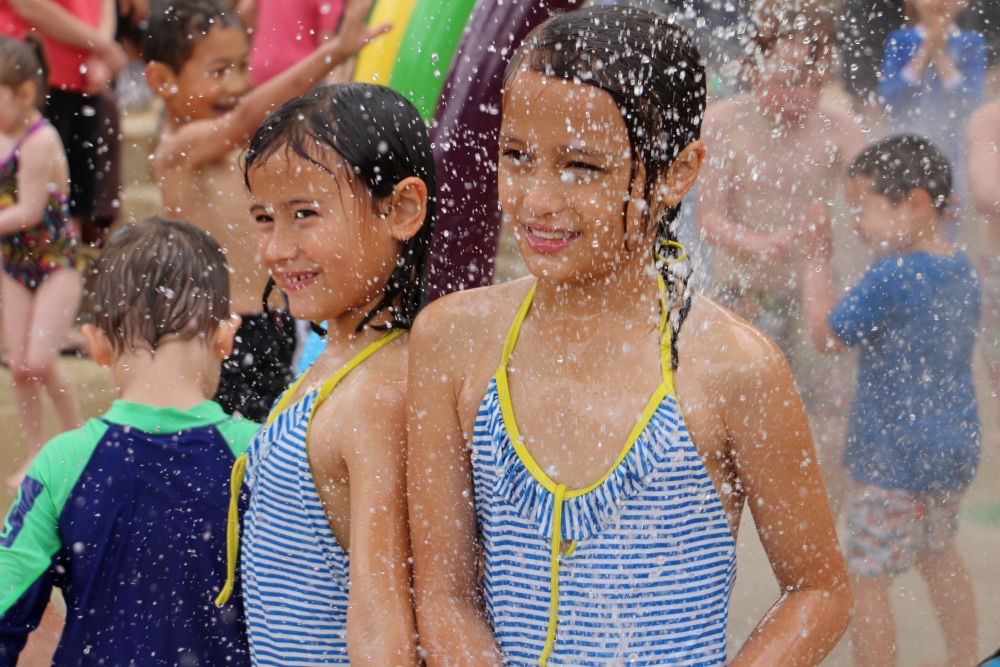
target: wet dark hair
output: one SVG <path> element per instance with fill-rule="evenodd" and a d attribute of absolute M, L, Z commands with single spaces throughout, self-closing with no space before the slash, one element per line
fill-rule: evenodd
<path fill-rule="evenodd" d="M 40 110 L 44 108 L 47 92 L 47 79 L 48 73 L 42 45 L 40 41 L 32 35 L 27 35 L 24 41 L 4 36 L 0 37 L 0 83 L 16 90 L 29 81 L 34 83 L 36 88 L 36 97 L 35 104 Z"/>
<path fill-rule="evenodd" d="M 371 327 L 377 329 L 409 328 L 423 304 L 427 262 L 436 216 L 436 181 L 433 155 L 426 126 L 416 108 L 400 94 L 386 87 L 370 84 L 352 83 L 323 87 L 285 103 L 260 127 L 252 139 L 244 157 L 244 175 L 249 189 L 249 172 L 282 149 L 299 156 L 328 171 L 330 157 L 336 156 L 343 160 L 377 211 L 385 204 L 399 182 L 408 177 L 418 177 L 426 184 L 428 192 L 426 215 L 420 231 L 405 242 L 400 258 L 385 287 L 383 297 L 358 325 L 359 332 L 380 312 L 387 310 L 391 316 L 390 324 Z"/>
<path fill-rule="evenodd" d="M 952 189 L 952 174 L 949 162 L 942 152 L 928 140 L 915 135 L 900 135 L 883 140 L 871 146 L 852 161 L 846 171 L 848 178 L 871 177 L 874 191 L 889 198 L 895 205 L 901 203 L 913 189 L 920 188 L 927 192 L 938 212 L 942 213 L 947 209 Z"/>
<path fill-rule="evenodd" d="M 596 87 L 609 94 L 620 110 L 627 129 L 632 154 L 630 188 L 641 164 L 645 170 L 643 215 L 650 230 L 651 204 L 655 185 L 686 146 L 699 139 L 706 102 L 705 69 L 693 39 L 670 20 L 648 10 L 617 6 L 595 6 L 555 16 L 533 30 L 514 54 L 505 72 L 503 86 L 506 94 L 518 74 L 528 71 Z M 659 217 L 654 255 L 669 290 L 672 364 L 677 365 L 676 337 L 691 305 L 690 261 L 681 261 L 676 226 L 680 205 L 666 209 Z M 629 202 L 625 202 L 621 218 L 626 221 Z"/>
<path fill-rule="evenodd" d="M 108 242 L 99 259 L 94 290 L 94 310 L 97 326 L 108 338 L 116 354 L 144 347 L 155 352 L 161 339 L 172 334 L 188 340 L 211 332 L 229 317 L 229 274 L 223 250 L 213 238 L 190 223 L 156 216 L 123 228 Z"/>
<path fill-rule="evenodd" d="M 154 5 L 149 17 L 143 44 L 143 57 L 148 62 L 159 62 L 165 64 L 175 72 L 179 72 L 191 57 L 197 43 L 204 39 L 213 27 L 243 29 L 243 25 L 235 13 L 229 12 L 210 0 L 161 0 Z"/>

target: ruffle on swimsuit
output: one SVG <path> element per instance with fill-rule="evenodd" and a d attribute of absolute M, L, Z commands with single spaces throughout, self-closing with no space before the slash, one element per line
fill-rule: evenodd
<path fill-rule="evenodd" d="M 609 474 L 588 490 L 566 492 L 563 500 L 560 540 L 585 540 L 613 526 L 624 502 L 639 495 L 646 486 L 649 477 L 669 459 L 681 456 L 672 445 L 679 438 L 680 422 L 667 419 L 650 421 L 653 411 L 664 410 L 671 415 L 681 414 L 676 399 L 671 395 L 664 399 L 654 396 L 653 410 L 639 421 Z M 532 474 L 508 437 L 497 441 L 494 461 L 499 472 L 495 485 L 495 493 L 509 501 L 523 518 L 538 524 L 540 537 L 552 538 L 556 493 L 542 485 L 543 481 Z"/>

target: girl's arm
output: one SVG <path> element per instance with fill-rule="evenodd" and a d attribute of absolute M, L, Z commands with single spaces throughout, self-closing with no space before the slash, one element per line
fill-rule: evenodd
<path fill-rule="evenodd" d="M 67 184 L 54 182 L 53 175 L 58 172 L 56 161 L 64 160 L 58 135 L 52 127 L 43 127 L 25 139 L 21 146 L 18 167 L 18 190 L 16 203 L 0 211 L 0 236 L 10 234 L 33 227 L 41 221 L 52 190 L 68 191 Z"/>
<path fill-rule="evenodd" d="M 414 585 L 418 629 L 427 667 L 459 666 L 470 667 L 502 667 L 499 650 L 485 614 L 479 583 L 479 551 L 470 455 L 458 416 L 458 399 L 461 376 L 459 364 L 468 357 L 468 350 L 460 349 L 456 332 L 467 331 L 449 319 L 446 305 L 432 304 L 419 316 L 410 335 L 408 409 L 408 493 L 414 568 Z"/>
<path fill-rule="evenodd" d="M 310 430 L 309 456 L 317 487 L 321 489 L 335 486 L 343 472 L 338 463 L 346 463 L 350 490 L 350 586 L 347 621 L 347 644 L 350 663 L 357 666 L 388 667 L 414 667 L 418 666 L 416 632 L 411 596 L 409 537 L 407 528 L 405 455 L 406 439 L 405 383 L 393 377 L 376 378 L 369 381 L 379 386 L 373 397 L 370 392 L 341 406 L 341 412 L 349 415 L 351 429 L 330 428 L 321 407 L 316 422 Z"/>
<path fill-rule="evenodd" d="M 275 108 L 287 101 L 306 93 L 334 68 L 357 53 L 367 42 L 388 30 L 392 25 L 386 24 L 370 30 L 364 23 L 373 0 L 349 0 L 340 28 L 334 38 L 324 43 L 308 57 L 249 93 L 236 109 L 218 119 L 204 120 L 187 123 L 177 130 L 163 148 L 162 158 L 170 165 L 182 160 L 192 168 L 220 159 L 235 147 L 246 144 L 254 133 Z"/>
<path fill-rule="evenodd" d="M 781 592 L 780 599 L 763 618 L 731 663 L 732 667 L 815 666 L 832 650 L 848 625 L 852 603 L 845 562 L 839 546 L 834 521 L 819 470 L 808 421 L 792 375 L 784 356 L 774 343 L 760 336 L 758 344 L 765 348 L 759 353 L 749 356 L 735 373 L 730 366 L 720 384 L 727 399 L 722 405 L 732 459 Z"/>

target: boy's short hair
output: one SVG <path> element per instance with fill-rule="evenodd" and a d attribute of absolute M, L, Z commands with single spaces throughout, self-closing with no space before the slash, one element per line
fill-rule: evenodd
<path fill-rule="evenodd" d="M 229 273 L 223 250 L 209 235 L 188 222 L 156 217 L 125 227 L 114 236 L 101 254 L 94 291 L 96 325 L 109 339 L 115 354 L 144 347 L 155 352 L 161 339 L 173 335 L 188 339 L 213 332 L 229 315 Z"/>
<path fill-rule="evenodd" d="M 759 0 L 751 13 L 751 41 L 748 49 L 757 55 L 768 56 L 779 40 L 799 34 L 806 35 L 813 50 L 813 63 L 831 59 L 834 55 L 835 31 L 832 18 L 827 10 L 819 5 L 816 0 Z"/>
<path fill-rule="evenodd" d="M 148 62 L 160 62 L 171 68 L 174 72 L 178 72 L 191 57 L 196 44 L 203 39 L 213 27 L 243 29 L 243 25 L 235 13 L 229 12 L 210 0 L 161 0 L 155 4 L 148 20 L 143 49 L 143 57 Z"/>
<path fill-rule="evenodd" d="M 936 210 L 942 214 L 948 206 L 952 187 L 952 174 L 949 162 L 942 152 L 928 140 L 915 135 L 899 135 L 881 141 L 871 146 L 852 161 L 847 170 L 847 176 L 852 179 L 861 176 L 872 178 L 874 191 L 888 198 L 895 204 L 901 203 L 913 189 L 922 188 L 929 194 Z"/>

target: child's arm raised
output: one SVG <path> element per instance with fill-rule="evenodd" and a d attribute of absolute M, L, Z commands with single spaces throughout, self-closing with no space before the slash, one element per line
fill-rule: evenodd
<path fill-rule="evenodd" d="M 816 349 L 822 353 L 835 353 L 847 348 L 827 321 L 837 303 L 832 270 L 832 234 L 829 211 L 825 205 L 815 202 L 809 206 L 809 225 L 806 231 L 807 237 L 806 245 L 807 251 L 801 285 L 801 298 L 803 315 L 810 341 Z"/>
<path fill-rule="evenodd" d="M 409 431 L 407 470 L 411 536 L 414 561 L 414 586 L 418 628 L 427 666 L 501 667 L 502 661 L 494 635 L 485 615 L 479 581 L 480 560 L 470 455 L 458 416 L 458 391 L 461 381 L 460 363 L 468 358 L 469 350 L 458 341 L 462 328 L 454 325 L 439 307 L 428 307 L 417 319 L 410 337 L 409 389 L 408 393 Z M 432 310 L 435 318 L 426 317 Z"/>
<path fill-rule="evenodd" d="M 18 190 L 16 203 L 0 211 L 0 235 L 7 235 L 36 226 L 42 219 L 51 191 L 56 190 L 67 191 L 67 183 L 54 183 L 54 177 L 59 171 L 57 161 L 64 161 L 60 139 L 54 128 L 46 126 L 25 138 L 20 148 L 18 160 Z"/>
<path fill-rule="evenodd" d="M 835 645 L 847 626 L 852 602 L 847 572 L 813 446 L 809 424 L 790 369 L 778 347 L 759 332 L 727 315 L 712 316 L 705 302 L 696 302 L 687 331 L 717 331 L 723 340 L 710 336 L 680 336 L 682 367 L 677 377 L 681 401 L 685 401 L 683 359 L 692 360 L 695 368 L 706 362 L 705 383 L 707 394 L 718 398 L 718 411 L 724 426 L 730 459 L 748 503 L 781 592 L 781 597 L 764 617 L 733 660 L 732 667 L 797 666 L 817 665 Z M 691 433 L 697 442 L 698 430 Z"/>
<path fill-rule="evenodd" d="M 309 433 L 309 458 L 318 490 L 336 487 L 342 475 L 341 461 L 346 464 L 349 479 L 350 537 L 345 549 L 350 555 L 350 586 L 347 621 L 347 646 L 350 665 L 378 667 L 416 667 L 418 663 L 415 619 L 412 607 L 406 498 L 406 387 L 400 371 L 388 376 L 376 374 L 366 380 L 366 387 L 347 399 L 338 412 L 349 415 L 350 428 L 337 427 L 321 405 Z"/>
<path fill-rule="evenodd" d="M 369 41 L 390 29 L 391 25 L 387 24 L 371 29 L 364 24 L 373 0 L 348 0 L 340 27 L 333 39 L 323 43 L 309 56 L 279 75 L 250 92 L 237 108 L 217 119 L 195 121 L 185 124 L 162 143 L 158 157 L 174 164 L 181 160 L 191 168 L 220 159 L 235 147 L 246 143 L 275 108 L 287 101 L 309 91 L 333 69 L 354 55 Z"/>

